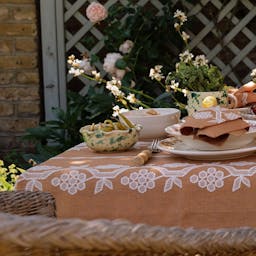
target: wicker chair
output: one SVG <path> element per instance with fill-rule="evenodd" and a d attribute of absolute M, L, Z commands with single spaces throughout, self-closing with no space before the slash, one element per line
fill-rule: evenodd
<path fill-rule="evenodd" d="M 227 255 L 237 256 L 246 255 L 256 255 L 256 229 L 250 228 L 224 229 L 218 230 L 206 230 L 184 229 L 173 227 L 169 227 L 151 226 L 143 224 L 133 224 L 129 222 L 121 220 L 96 220 L 88 221 L 77 219 L 56 219 L 37 215 L 33 216 L 20 216 L 0 213 L 0 255 L 16 256 L 20 255 L 47 256 L 52 256 L 109 255 L 113 256 L 130 255 L 185 255 L 189 256 L 210 255 L 220 256 Z"/>
<path fill-rule="evenodd" d="M 42 215 L 50 217 L 56 217 L 55 201 L 54 197 L 48 192 L 43 192 L 39 191 L 35 192 L 25 191 L 8 191 L 4 192 L 0 192 L 0 212 L 2 212 L 20 215 Z"/>

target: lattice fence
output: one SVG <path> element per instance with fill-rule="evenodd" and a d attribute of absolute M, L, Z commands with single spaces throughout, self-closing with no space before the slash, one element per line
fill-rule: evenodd
<path fill-rule="evenodd" d="M 206 55 L 211 62 L 219 67 L 224 75 L 228 85 L 238 86 L 248 81 L 251 70 L 256 67 L 256 6 L 253 1 L 245 0 L 232 0 L 228 1 L 210 0 L 205 0 L 195 1 L 197 5 L 193 5 L 187 1 L 181 1 L 175 0 L 174 3 L 178 6 L 180 2 L 186 7 L 188 15 L 192 20 L 192 29 L 188 32 L 191 37 L 190 48 L 196 53 L 202 53 Z M 66 51 L 67 55 L 74 53 L 78 55 L 86 51 L 100 55 L 104 50 L 104 44 L 102 41 L 104 34 L 104 28 L 96 28 L 86 19 L 85 10 L 91 1 L 85 0 L 64 0 L 65 10 L 64 16 L 65 24 Z M 67 75 L 68 88 L 78 91 L 82 94 L 86 93 L 89 83 L 81 77 L 74 81 L 73 77 Z M 160 0 L 139 0 L 134 3 L 146 7 L 154 8 L 157 16 L 161 10 L 163 5 Z M 128 4 L 126 0 L 106 0 L 98 2 L 103 3 L 107 9 L 112 5 L 118 2 L 123 5 Z M 88 45 L 83 44 L 83 39 L 87 36 L 93 38 L 92 42 Z M 102 63 L 98 62 L 97 67 L 102 71 Z"/>
<path fill-rule="evenodd" d="M 248 81 L 251 70 L 256 67 L 256 8 L 255 1 L 241 0 L 221 1 L 215 0 L 213 1 L 201 0 L 200 3 L 193 7 L 187 3 L 186 5 L 190 10 L 189 15 L 194 17 L 196 26 L 192 26 L 194 30 L 189 32 L 192 37 L 190 45 L 191 47 L 204 53 L 210 61 L 219 67 L 226 78 L 227 82 L 232 85 L 239 85 Z"/>

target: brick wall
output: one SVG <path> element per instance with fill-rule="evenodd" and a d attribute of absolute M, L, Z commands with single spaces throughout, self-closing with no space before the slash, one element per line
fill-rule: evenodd
<path fill-rule="evenodd" d="M 33 127 L 39 124 L 40 116 L 40 104 L 39 83 L 38 60 L 38 33 L 35 0 L 0 0 L 0 152 L 2 152 L 20 146 L 19 137 L 23 135 L 26 128 Z"/>

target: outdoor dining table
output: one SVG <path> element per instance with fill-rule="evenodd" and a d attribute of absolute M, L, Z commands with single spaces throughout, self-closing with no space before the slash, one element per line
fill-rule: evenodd
<path fill-rule="evenodd" d="M 29 169 L 20 176 L 16 184 L 16 190 L 24 190 L 35 191 L 39 190 L 51 192 L 55 198 L 58 218 L 80 218 L 89 220 L 96 219 L 125 219 L 137 223 L 146 223 L 152 225 L 206 228 L 210 229 L 231 227 L 250 226 L 256 227 L 256 158 L 254 154 L 236 159 L 219 161 L 191 160 L 166 152 L 154 153 L 151 159 L 143 165 L 137 166 L 132 163 L 133 157 L 151 144 L 147 141 L 139 141 L 128 151 L 108 153 L 96 153 L 89 149 L 85 143 L 81 143 L 50 159 Z"/>

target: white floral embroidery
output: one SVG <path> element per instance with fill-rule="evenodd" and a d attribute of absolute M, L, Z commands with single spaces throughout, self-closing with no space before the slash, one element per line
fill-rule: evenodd
<path fill-rule="evenodd" d="M 54 162 L 56 158 L 52 158 L 53 163 L 51 166 L 48 161 L 45 165 L 42 164 L 31 168 L 27 171 L 21 174 L 15 186 L 18 189 L 23 189 L 31 191 L 38 190 L 44 190 L 45 183 L 49 189 L 48 179 L 50 179 L 50 185 L 57 187 L 62 191 L 74 195 L 79 191 L 86 190 L 86 181 L 94 181 L 94 194 L 103 193 L 105 189 L 114 190 L 114 182 L 120 182 L 128 188 L 139 193 L 144 193 L 155 188 L 159 184 L 164 184 L 161 191 L 171 193 L 174 187 L 182 189 L 186 185 L 188 181 L 210 192 L 216 191 L 224 186 L 224 180 L 229 179 L 233 183 L 232 192 L 238 191 L 242 187 L 251 188 L 251 177 L 256 175 L 256 165 L 255 161 L 248 161 L 248 160 L 228 162 L 213 162 L 209 163 L 195 162 L 181 162 L 177 161 L 173 162 L 166 161 L 166 163 L 156 165 L 152 164 L 146 164 L 143 168 L 139 167 L 120 164 L 110 163 L 92 166 L 80 160 L 80 163 L 74 164 L 73 158 L 69 155 L 63 158 L 64 167 L 56 166 Z M 109 155 L 89 156 L 77 157 L 77 159 L 88 159 L 97 161 L 97 158 L 109 158 Z M 138 147 L 147 145 L 149 144 L 139 142 Z M 163 154 L 155 157 L 170 157 Z M 124 157 L 124 155 L 118 154 L 117 157 Z M 197 173 L 189 176 L 192 171 Z M 158 179 L 162 181 L 157 184 Z M 19 183 L 23 184 L 19 188 Z M 111 159 L 115 158 L 114 154 Z"/>
<path fill-rule="evenodd" d="M 246 106 L 248 103 L 247 98 L 248 100 L 248 93 L 247 92 L 243 92 L 242 95 L 242 102 L 243 106 Z"/>
<path fill-rule="evenodd" d="M 228 120 L 235 120 L 239 118 L 240 116 L 235 113 L 231 112 L 225 112 L 224 114 Z"/>
<path fill-rule="evenodd" d="M 35 188 L 42 191 L 43 190 L 43 186 L 42 185 L 41 180 L 45 180 L 51 175 L 56 172 L 60 171 L 63 169 L 60 167 L 50 166 L 46 166 L 42 165 L 40 166 L 36 166 L 29 169 L 34 171 L 27 171 L 23 173 L 19 177 L 15 184 L 15 189 L 16 189 L 19 183 L 25 180 L 27 181 L 26 185 L 25 186 L 25 190 L 30 191 L 34 191 L 34 187 Z M 45 170 L 44 168 L 45 166 Z"/>
<path fill-rule="evenodd" d="M 215 120 L 210 121 L 210 122 L 217 123 L 217 124 L 221 123 L 225 121 L 222 117 L 223 113 L 224 113 L 223 109 L 218 106 L 215 108 L 215 111 L 216 115 Z"/>
<path fill-rule="evenodd" d="M 61 174 L 59 178 L 57 177 L 55 177 L 51 180 L 51 184 L 56 187 L 59 186 L 62 191 L 68 191 L 69 194 L 73 195 L 77 193 L 77 192 L 85 189 L 86 187 L 86 183 L 85 185 L 86 179 L 86 174 L 82 173 L 77 172 L 79 171 L 74 170 L 67 173 L 65 173 Z"/>
<path fill-rule="evenodd" d="M 195 112 L 193 115 L 194 118 L 197 119 L 208 119 L 214 116 L 212 114 L 210 111 L 205 111 L 203 112 Z"/>
<path fill-rule="evenodd" d="M 213 192 L 217 189 L 215 188 L 220 188 L 224 186 L 224 180 L 223 182 L 224 175 L 223 171 L 217 171 L 216 168 L 211 167 L 204 171 L 200 171 L 198 175 L 193 174 L 190 178 L 191 183 L 197 183 L 200 188 L 206 188 L 209 192 Z"/>
<path fill-rule="evenodd" d="M 226 120 L 223 117 L 227 118 L 229 120 L 234 120 L 239 118 L 240 116 L 237 114 L 233 112 L 230 112 L 218 106 L 217 107 L 210 109 L 212 110 L 211 111 L 208 111 L 197 112 L 193 113 L 193 117 L 196 119 L 204 119 L 214 118 L 212 121 L 211 119 L 210 122 L 215 123 L 221 123 Z M 213 113 L 211 112 L 212 111 L 215 113 L 215 119 Z"/>
<path fill-rule="evenodd" d="M 181 179 L 180 179 L 176 177 L 172 177 L 168 179 L 167 179 L 165 183 L 164 190 L 164 192 L 166 192 L 172 189 L 174 184 L 180 188 L 182 188 L 182 183 Z"/>
<path fill-rule="evenodd" d="M 96 183 L 94 193 L 96 194 L 102 191 L 104 187 L 105 186 L 110 189 L 112 190 L 113 188 L 113 184 L 109 179 L 103 178 L 99 180 Z"/>
<path fill-rule="evenodd" d="M 142 169 L 138 171 L 140 172 L 133 172 L 128 176 L 130 177 L 124 176 L 121 179 L 121 184 L 124 185 L 128 185 L 130 189 L 135 190 L 136 190 L 140 193 L 144 193 L 148 190 L 146 189 L 153 189 L 155 186 L 155 173 L 151 172 L 146 169 Z"/>
<path fill-rule="evenodd" d="M 239 189 L 240 189 L 241 185 L 242 182 L 245 186 L 250 187 L 251 185 L 250 180 L 247 178 L 243 176 L 238 176 L 234 181 L 232 189 L 233 192 Z"/>
<path fill-rule="evenodd" d="M 56 169 L 54 170 L 62 169 L 61 167 L 55 166 L 42 165 L 38 165 L 38 166 L 31 167 L 30 170 L 36 171 L 40 171 L 44 170 L 44 171 L 48 170 L 52 170 Z"/>

